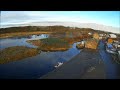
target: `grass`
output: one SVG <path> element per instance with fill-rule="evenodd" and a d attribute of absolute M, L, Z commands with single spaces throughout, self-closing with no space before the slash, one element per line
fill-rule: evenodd
<path fill-rule="evenodd" d="M 23 46 L 13 46 L 15 47 L 11 47 L 5 48 L 5 49 L 0 51 L 0 64 L 2 64 L 14 61 L 20 60 L 25 58 L 34 56 L 38 54 L 39 52 L 39 50 L 35 48 L 30 48 Z"/>
<path fill-rule="evenodd" d="M 91 38 L 91 37 L 87 35 L 75 36 L 74 34 L 74 37 L 70 38 L 69 37 L 61 38 L 66 41 L 70 44 L 74 44 L 72 43 L 78 42 L 84 39 Z"/>
<path fill-rule="evenodd" d="M 31 43 L 34 45 L 39 47 L 39 49 L 41 49 L 43 51 L 59 51 L 60 50 L 61 51 L 68 50 L 71 46 L 73 43 L 80 41 L 83 39 L 88 38 L 89 38 L 91 37 L 86 34 L 79 36 L 78 34 L 76 37 L 76 34 L 68 35 L 70 34 L 72 33 L 70 33 L 66 35 L 67 34 L 63 35 L 62 35 L 58 33 L 59 34 L 55 33 L 57 34 L 51 34 L 51 37 L 49 38 L 37 40 L 29 40 L 26 42 Z M 68 37 L 71 36 L 73 37 Z"/>
<path fill-rule="evenodd" d="M 99 42 L 99 40 L 92 38 L 91 39 L 87 39 L 85 43 L 85 48 L 93 49 L 97 49 Z"/>
<path fill-rule="evenodd" d="M 36 40 L 32 40 L 26 41 L 33 44 L 34 45 L 38 46 L 39 49 L 43 51 L 59 51 L 60 50 L 61 51 L 68 50 L 70 47 L 67 41 L 57 38 L 45 38 L 47 39 Z"/>
<path fill-rule="evenodd" d="M 52 32 L 47 32 L 43 31 L 45 32 L 41 31 L 36 31 L 32 32 L 18 32 L 8 33 L 0 34 L 0 38 L 5 38 L 18 36 L 22 36 L 31 35 L 44 34 L 50 34 Z"/>
<path fill-rule="evenodd" d="M 42 44 L 41 40 L 27 40 L 26 42 L 30 43 L 36 46 L 41 46 Z"/>

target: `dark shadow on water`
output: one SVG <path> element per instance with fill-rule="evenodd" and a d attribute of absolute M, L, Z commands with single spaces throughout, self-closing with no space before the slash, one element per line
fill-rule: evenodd
<path fill-rule="evenodd" d="M 110 54 L 105 51 L 104 44 L 101 40 L 99 46 L 99 52 L 103 61 L 104 61 L 105 67 L 107 78 L 108 79 L 120 79 L 120 65 L 114 62 Z"/>
<path fill-rule="evenodd" d="M 41 51 L 41 53 L 35 56 L 23 59 L 19 61 L 16 61 L 4 64 L 0 64 L 0 79 L 35 79 L 39 78 L 43 75 L 44 75 L 49 72 L 55 69 L 54 65 L 55 66 L 58 62 L 64 62 L 62 63 L 66 62 L 79 53 L 80 53 L 81 50 L 78 50 L 76 47 L 76 43 L 74 43 L 71 48 L 65 51 L 49 52 L 47 52 Z M 15 46 L 19 46 L 23 45 L 29 47 L 35 47 L 25 41 L 32 38 L 26 37 L 20 37 L 22 38 L 17 39 L 19 38 L 11 38 L 1 39 L 0 48 L 1 49 L 3 49 L 7 47 Z M 47 36 L 46 34 L 45 37 L 41 35 L 37 36 L 39 35 L 34 35 L 33 34 L 32 39 L 38 39 L 38 37 L 41 37 L 46 38 Z"/>

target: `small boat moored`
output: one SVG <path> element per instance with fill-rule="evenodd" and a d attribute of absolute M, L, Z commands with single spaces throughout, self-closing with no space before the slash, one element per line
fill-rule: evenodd
<path fill-rule="evenodd" d="M 106 46 L 106 50 L 108 53 L 112 53 L 113 54 L 117 53 L 117 49 L 112 46 L 111 44 L 107 44 Z"/>
<path fill-rule="evenodd" d="M 58 64 L 54 66 L 56 68 L 60 67 L 63 63 L 64 62 L 58 62 Z"/>

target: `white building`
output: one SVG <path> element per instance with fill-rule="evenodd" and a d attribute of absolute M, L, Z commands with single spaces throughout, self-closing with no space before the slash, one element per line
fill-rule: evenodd
<path fill-rule="evenodd" d="M 114 34 L 109 34 L 110 38 L 116 38 L 118 37 Z"/>

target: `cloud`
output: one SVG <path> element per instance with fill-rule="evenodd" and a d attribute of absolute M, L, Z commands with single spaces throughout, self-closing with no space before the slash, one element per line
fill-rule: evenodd
<path fill-rule="evenodd" d="M 111 26 L 115 26 L 120 27 L 119 25 L 120 21 L 119 23 L 119 16 L 117 11 L 117 13 L 115 12 L 103 12 L 97 11 L 99 12 L 85 11 L 87 12 L 83 11 L 2 11 L 1 18 L 1 22 L 2 26 L 3 24 L 5 25 L 6 23 L 6 25 L 11 23 L 13 24 L 17 24 L 18 22 L 18 24 L 34 22 L 50 21 L 54 21 L 73 22 L 88 23 L 94 23 L 107 25 Z"/>

